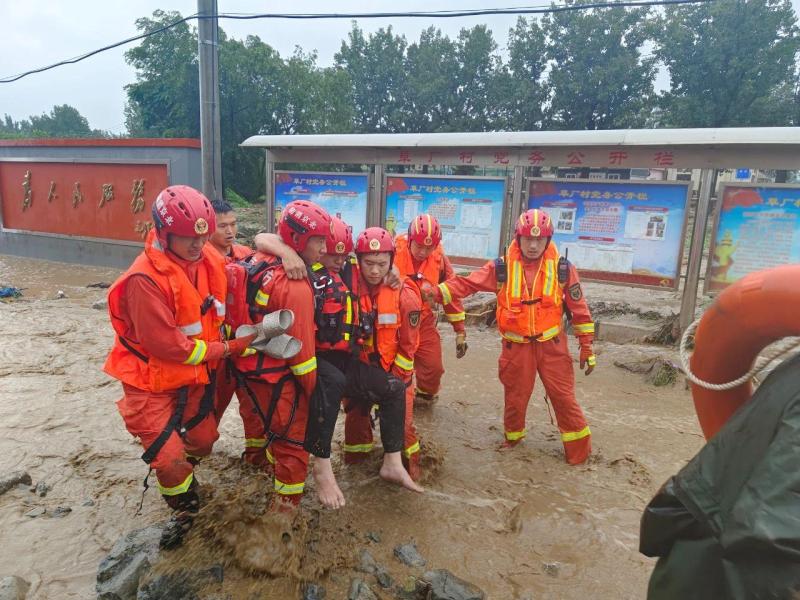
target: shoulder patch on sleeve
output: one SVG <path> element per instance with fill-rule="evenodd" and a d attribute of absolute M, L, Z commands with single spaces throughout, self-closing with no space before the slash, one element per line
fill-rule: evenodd
<path fill-rule="evenodd" d="M 580 300 L 583 296 L 581 287 L 579 283 L 575 283 L 568 288 L 569 295 L 571 299 L 576 301 Z"/>
<path fill-rule="evenodd" d="M 410 311 L 408 314 L 408 322 L 411 327 L 417 327 L 420 321 L 421 311 Z"/>

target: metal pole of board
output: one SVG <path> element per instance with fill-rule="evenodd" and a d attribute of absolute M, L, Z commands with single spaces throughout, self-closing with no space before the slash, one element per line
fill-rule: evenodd
<path fill-rule="evenodd" d="M 524 175 L 525 167 L 521 166 L 515 166 L 513 173 L 513 182 L 512 186 L 510 212 L 504 212 L 504 231 L 501 236 L 501 244 L 506 245 L 510 243 L 511 232 L 513 231 L 512 225 L 523 211 L 523 197 Z"/>
<path fill-rule="evenodd" d="M 223 199 L 223 189 L 221 159 L 220 119 L 218 73 L 218 35 L 217 0 L 198 0 L 198 41 L 201 156 L 203 192 L 210 200 Z"/>
<path fill-rule="evenodd" d="M 683 292 L 679 321 L 680 331 L 684 332 L 694 319 L 701 266 L 703 255 L 706 230 L 715 169 L 703 169 L 701 174 L 700 189 L 695 215 L 692 237 L 687 269 L 687 274 Z"/>
<path fill-rule="evenodd" d="M 272 153 L 267 149 L 265 159 L 265 181 L 266 185 L 265 192 L 265 230 L 271 233 L 275 232 L 274 224 L 275 220 L 274 216 L 275 210 L 275 202 L 274 167 L 274 162 Z"/>
<path fill-rule="evenodd" d="M 378 226 L 383 227 L 383 188 L 384 166 L 381 164 L 372 165 L 370 180 L 368 206 L 367 215 L 367 227 Z"/>

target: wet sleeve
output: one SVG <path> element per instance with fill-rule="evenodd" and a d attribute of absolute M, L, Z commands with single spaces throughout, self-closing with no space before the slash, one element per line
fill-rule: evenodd
<path fill-rule="evenodd" d="M 465 313 L 461 299 L 453 297 L 450 303 L 444 305 L 444 311 L 446 319 L 451 323 L 453 330 L 457 333 L 465 331 Z M 448 257 L 443 254 L 442 277 L 440 281 L 444 282 L 456 276 Z"/>
<path fill-rule="evenodd" d="M 308 398 L 316 387 L 317 363 L 315 352 L 315 329 L 313 300 L 311 288 L 307 280 L 291 280 L 287 278 L 282 278 L 273 285 L 270 301 L 270 308 L 288 308 L 294 312 L 294 321 L 287 333 L 300 341 L 302 346 L 300 352 L 295 356 L 288 360 L 290 370 Z"/>
<path fill-rule="evenodd" d="M 584 295 L 577 271 L 574 265 L 570 263 L 569 268 L 569 275 L 567 283 L 564 288 L 564 299 L 565 305 L 571 314 L 571 319 L 574 335 L 579 338 L 582 342 L 592 342 L 594 337 L 595 327 L 588 304 Z"/>
<path fill-rule="evenodd" d="M 489 261 L 484 266 L 467 276 L 461 276 L 455 275 L 439 285 L 438 288 L 437 300 L 444 304 L 449 304 L 455 299 L 461 299 L 480 291 L 497 292 L 497 285 L 495 273 L 495 261 Z"/>
<path fill-rule="evenodd" d="M 419 325 L 421 318 L 422 303 L 417 293 L 407 285 L 402 288 L 400 295 L 400 326 L 398 330 L 398 346 L 395 360 L 390 370 L 393 374 L 407 383 L 411 381 L 414 368 L 414 359 L 419 340 Z"/>
<path fill-rule="evenodd" d="M 125 292 L 127 305 L 135 340 L 152 356 L 165 361 L 196 365 L 221 358 L 224 351 L 224 345 L 220 342 L 207 342 L 186 336 L 179 328 L 163 294 L 156 284 L 145 276 L 134 275 L 128 281 Z"/>

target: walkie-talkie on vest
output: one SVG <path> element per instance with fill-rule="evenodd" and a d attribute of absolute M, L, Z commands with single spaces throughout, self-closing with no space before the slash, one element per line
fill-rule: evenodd
<path fill-rule="evenodd" d="M 565 250 L 565 255 L 559 258 L 557 269 L 558 277 L 559 284 L 563 286 L 566 284 L 569 277 L 569 275 L 568 246 Z"/>

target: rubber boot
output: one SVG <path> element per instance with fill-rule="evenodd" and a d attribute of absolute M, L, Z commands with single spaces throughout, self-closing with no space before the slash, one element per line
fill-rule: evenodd
<path fill-rule="evenodd" d="M 174 512 L 162 532 L 159 544 L 160 548 L 166 550 L 176 548 L 182 544 L 186 535 L 191 528 L 195 517 L 199 511 L 200 501 L 197 492 L 197 482 L 194 478 L 186 493 L 170 496 L 163 496 L 164 500 Z"/>
<path fill-rule="evenodd" d="M 431 394 L 418 390 L 415 390 L 414 403 L 414 408 L 421 408 L 423 409 L 430 408 L 437 402 L 438 398 L 438 394 Z"/>

